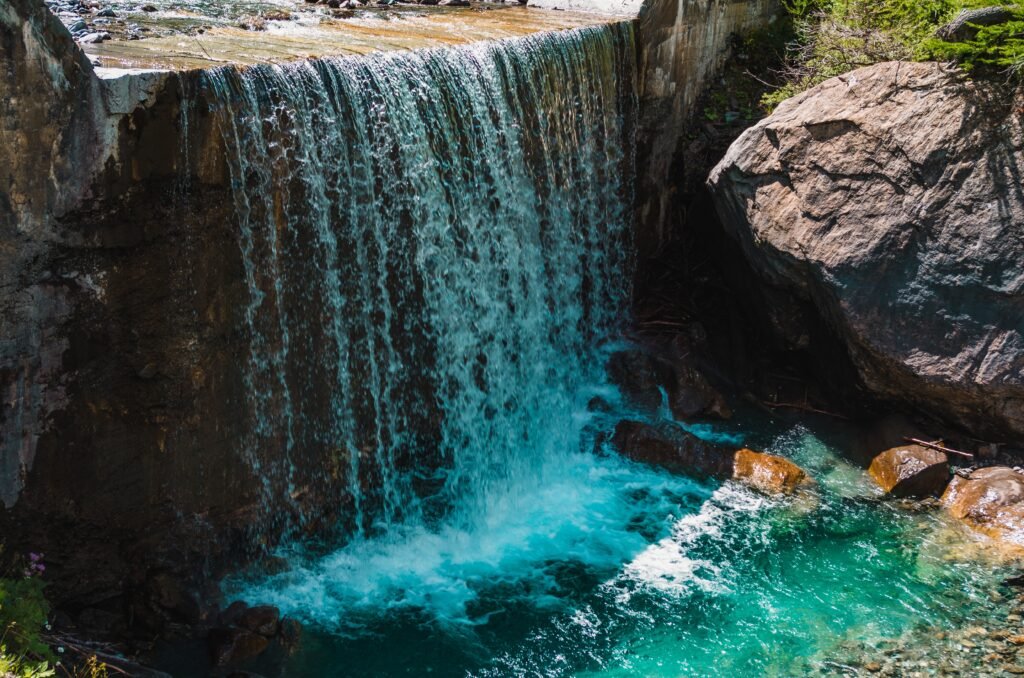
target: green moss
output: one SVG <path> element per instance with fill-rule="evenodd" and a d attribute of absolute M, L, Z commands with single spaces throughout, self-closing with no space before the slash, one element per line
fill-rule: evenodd
<path fill-rule="evenodd" d="M 783 0 L 797 37 L 790 45 L 787 65 L 781 86 L 766 95 L 763 102 L 768 108 L 827 79 L 861 67 L 888 60 L 932 60 L 954 62 L 973 74 L 981 76 L 999 74 L 1019 75 L 1024 69 L 1024 4 L 1015 10 L 1011 21 L 995 26 L 979 27 L 974 38 L 958 42 L 947 42 L 936 37 L 937 30 L 952 21 L 962 10 L 1004 5 L 987 0 Z"/>

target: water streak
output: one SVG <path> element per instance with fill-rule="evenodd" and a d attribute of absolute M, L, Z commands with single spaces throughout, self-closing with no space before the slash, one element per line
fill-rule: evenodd
<path fill-rule="evenodd" d="M 248 300 L 244 316 L 251 349 L 245 373 L 252 416 L 251 463 L 263 481 L 267 506 L 290 508 L 274 514 L 310 516 L 303 498 L 313 483 L 353 499 L 356 528 L 381 531 L 400 522 L 437 518 L 470 522 L 495 495 L 534 481 L 548 456 L 571 451 L 576 441 L 560 422 L 571 420 L 575 388 L 596 378 L 592 346 L 615 327 L 628 296 L 635 68 L 632 26 L 622 23 L 457 48 L 216 70 L 204 75 L 227 152 Z"/>

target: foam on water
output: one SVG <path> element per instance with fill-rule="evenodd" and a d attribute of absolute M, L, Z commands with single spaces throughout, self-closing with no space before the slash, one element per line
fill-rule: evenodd
<path fill-rule="evenodd" d="M 834 448 L 802 426 L 780 430 L 767 448 L 799 460 L 820 480 L 814 501 L 768 498 L 731 482 L 717 487 L 665 474 L 612 457 L 576 453 L 549 467 L 534 489 L 495 507 L 482 524 L 471 530 L 409 528 L 351 544 L 325 557 L 303 559 L 294 570 L 242 588 L 241 595 L 252 601 L 269 601 L 310 624 L 311 641 L 289 667 L 300 674 L 337 661 L 349 676 L 431 672 L 437 675 L 743 676 L 799 675 L 817 671 L 851 643 L 871 649 L 883 640 L 923 627 L 948 628 L 990 613 L 989 590 L 1004 572 L 961 559 L 941 542 L 946 520 L 937 512 L 908 513 L 879 501 L 875 488 L 858 482 L 852 468 Z"/>
<path fill-rule="evenodd" d="M 712 491 L 708 486 L 683 477 L 674 477 L 618 460 L 582 453 L 557 457 L 530 491 L 500 495 L 480 521 L 469 530 L 454 523 L 431 529 L 418 524 L 396 526 L 379 538 L 358 540 L 325 557 L 307 559 L 298 553 L 290 553 L 295 569 L 245 588 L 244 598 L 274 603 L 286 613 L 322 628 L 352 634 L 390 613 L 414 611 L 440 626 L 486 624 L 494 611 L 480 601 L 505 584 L 517 590 L 529 583 L 529 593 L 516 593 L 532 606 L 559 609 L 561 598 L 552 579 L 553 566 L 576 562 L 596 572 L 612 573 L 647 547 L 651 533 L 663 532 L 672 519 L 694 510 Z"/>

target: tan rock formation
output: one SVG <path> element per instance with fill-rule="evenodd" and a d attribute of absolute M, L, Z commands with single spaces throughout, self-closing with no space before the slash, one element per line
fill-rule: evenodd
<path fill-rule="evenodd" d="M 944 453 L 918 445 L 907 445 L 886 450 L 875 457 L 868 470 L 869 474 L 886 493 L 898 497 L 923 497 L 937 495 L 943 491 L 949 481 L 949 469 L 948 458 Z"/>
<path fill-rule="evenodd" d="M 735 453 L 734 460 L 733 479 L 767 494 L 778 494 L 787 495 L 813 484 L 812 479 L 797 465 L 784 457 L 758 452 L 744 448 Z"/>

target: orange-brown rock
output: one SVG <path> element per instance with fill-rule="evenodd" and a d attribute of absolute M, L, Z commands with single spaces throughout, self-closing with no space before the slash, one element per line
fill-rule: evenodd
<path fill-rule="evenodd" d="M 918 445 L 907 445 L 886 450 L 875 457 L 868 470 L 869 474 L 886 493 L 896 497 L 923 497 L 940 495 L 949 481 L 949 471 L 948 458 L 944 453 Z"/>
<path fill-rule="evenodd" d="M 1007 467 L 989 467 L 973 471 L 968 477 L 954 476 L 942 497 L 942 503 L 953 517 L 961 521 L 969 527 L 1000 541 L 1017 546 L 1024 546 L 1024 474 Z"/>
<path fill-rule="evenodd" d="M 770 494 L 790 494 L 802 487 L 806 487 L 813 482 L 803 469 L 788 459 L 779 456 L 757 452 L 744 448 L 734 454 L 733 478 L 763 492 Z"/>

